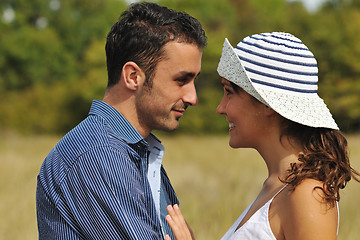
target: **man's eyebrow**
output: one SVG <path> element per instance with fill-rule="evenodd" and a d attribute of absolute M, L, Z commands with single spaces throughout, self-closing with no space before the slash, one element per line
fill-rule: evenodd
<path fill-rule="evenodd" d="M 185 72 L 180 72 L 176 78 L 177 79 L 185 79 L 192 78 L 196 77 L 195 78 L 199 76 L 200 75 L 200 71 L 197 75 L 193 72 L 187 72 L 183 71 Z"/>

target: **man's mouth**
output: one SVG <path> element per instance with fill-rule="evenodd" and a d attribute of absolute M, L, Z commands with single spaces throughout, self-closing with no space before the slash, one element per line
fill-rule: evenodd
<path fill-rule="evenodd" d="M 172 109 L 173 112 L 174 110 L 176 117 L 182 117 L 185 111 L 185 109 Z"/>
<path fill-rule="evenodd" d="M 185 109 L 171 109 L 174 111 L 181 112 L 181 113 L 185 112 Z"/>

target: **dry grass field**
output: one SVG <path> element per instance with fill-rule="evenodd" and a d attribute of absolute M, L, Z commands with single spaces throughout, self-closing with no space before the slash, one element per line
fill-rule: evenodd
<path fill-rule="evenodd" d="M 164 164 L 180 199 L 182 210 L 192 228 L 198 240 L 204 240 L 219 239 L 257 194 L 266 175 L 265 165 L 258 154 L 252 150 L 238 150 L 230 149 L 227 144 L 228 136 L 177 136 L 175 137 L 162 137 L 166 150 Z M 37 231 L 35 201 L 36 177 L 42 162 L 47 154 L 59 138 L 55 136 L 23 136 L 10 132 L 1 132 L 0 149 L 0 240 L 38 239 Z M 342 193 L 340 204 L 340 218 L 339 240 L 351 240 L 358 239 L 360 235 L 360 210 L 358 205 L 360 197 L 360 184 L 352 181 Z M 348 137 L 351 153 L 351 160 L 354 168 L 360 170 L 360 135 Z"/>

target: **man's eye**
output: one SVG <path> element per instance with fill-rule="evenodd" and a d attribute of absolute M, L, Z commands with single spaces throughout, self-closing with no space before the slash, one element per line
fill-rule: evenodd
<path fill-rule="evenodd" d="M 176 79 L 176 81 L 177 81 L 180 86 L 181 84 L 181 86 L 186 84 L 189 80 L 187 79 Z"/>

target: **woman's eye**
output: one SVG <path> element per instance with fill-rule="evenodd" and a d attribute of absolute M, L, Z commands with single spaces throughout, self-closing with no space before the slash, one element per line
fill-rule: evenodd
<path fill-rule="evenodd" d="M 225 89 L 226 96 L 227 95 L 233 94 L 232 93 L 232 91 L 228 89 Z"/>

